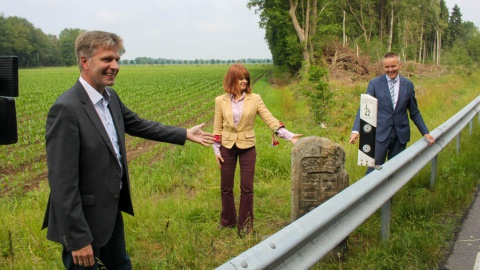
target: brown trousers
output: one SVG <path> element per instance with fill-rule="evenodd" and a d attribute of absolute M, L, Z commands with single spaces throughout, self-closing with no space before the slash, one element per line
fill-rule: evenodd
<path fill-rule="evenodd" d="M 254 220 L 253 209 L 254 177 L 256 158 L 256 149 L 253 147 L 246 149 L 239 149 L 234 145 L 231 150 L 221 146 L 220 152 L 224 161 L 221 168 L 221 188 L 222 208 L 220 220 L 220 224 L 224 227 L 233 227 L 236 225 L 239 231 L 243 231 L 250 232 L 253 228 L 253 218 Z M 236 209 L 233 188 L 234 190 L 234 179 L 237 162 L 238 159 L 240 167 L 240 202 L 238 220 Z"/>

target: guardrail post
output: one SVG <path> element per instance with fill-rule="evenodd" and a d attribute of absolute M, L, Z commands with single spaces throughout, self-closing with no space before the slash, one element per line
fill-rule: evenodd
<path fill-rule="evenodd" d="M 433 188 L 434 186 L 435 181 L 437 172 L 437 159 L 438 155 L 436 155 L 431 161 L 431 170 L 430 183 L 430 187 Z"/>
<path fill-rule="evenodd" d="M 381 208 L 381 232 L 382 242 L 386 243 L 389 239 L 390 234 L 391 214 L 391 208 L 392 198 L 391 198 L 385 202 Z"/>
<path fill-rule="evenodd" d="M 474 119 L 470 120 L 469 125 L 469 135 L 471 136 L 472 135 L 473 125 L 473 120 Z"/>

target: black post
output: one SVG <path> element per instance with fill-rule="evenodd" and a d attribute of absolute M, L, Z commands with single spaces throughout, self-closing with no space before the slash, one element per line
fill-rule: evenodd
<path fill-rule="evenodd" d="M 18 57 L 14 56 L 0 56 L 0 145 L 12 144 L 18 141 L 16 114 L 15 103 L 14 97 L 18 97 Z"/>

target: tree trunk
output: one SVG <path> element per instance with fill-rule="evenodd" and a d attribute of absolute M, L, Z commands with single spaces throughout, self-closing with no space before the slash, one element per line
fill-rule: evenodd
<path fill-rule="evenodd" d="M 364 22 L 363 15 L 363 6 L 360 2 L 360 18 L 355 14 L 349 0 L 347 0 L 347 3 L 353 16 L 354 16 L 362 30 L 365 40 L 366 43 L 369 43 L 369 40 L 367 30 Z"/>
<path fill-rule="evenodd" d="M 312 18 L 311 18 L 305 23 L 311 24 L 309 36 L 312 37 L 314 37 L 316 32 L 317 25 L 316 20 L 317 22 L 317 10 L 318 0 L 313 0 L 312 11 Z M 309 40 L 310 46 L 310 55 L 313 61 L 313 59 L 315 54 L 313 53 L 315 52 L 314 43 L 310 41 Z"/>
<path fill-rule="evenodd" d="M 421 26 L 420 37 L 419 41 L 420 39 L 419 53 L 418 57 L 419 63 L 422 61 L 422 57 L 423 43 L 423 32 L 424 28 L 423 24 L 423 20 L 422 19 Z"/>
<path fill-rule="evenodd" d="M 343 47 L 345 47 L 347 43 L 346 40 L 346 12 L 347 11 L 343 10 Z"/>
<path fill-rule="evenodd" d="M 406 58 L 406 51 L 408 48 L 408 40 L 407 36 L 408 28 L 408 23 L 406 19 L 405 18 L 404 27 L 404 32 L 403 36 L 404 42 L 404 47 L 402 51 L 403 51 L 403 57 L 401 57 L 405 60 L 404 61 L 408 60 Z"/>
<path fill-rule="evenodd" d="M 389 42 L 388 51 L 391 51 L 393 40 L 393 36 L 394 18 L 394 1 L 392 0 L 391 3 L 391 14 L 390 27 Z"/>
<path fill-rule="evenodd" d="M 310 57 L 308 49 L 308 31 L 305 31 L 300 25 L 297 18 L 296 13 L 296 9 L 298 5 L 298 0 L 294 2 L 293 0 L 289 0 L 290 7 L 289 12 L 290 15 L 296 32 L 300 42 L 302 45 L 302 51 L 303 61 L 310 63 Z M 307 15 L 309 12 L 309 6 L 310 2 L 311 1 L 307 0 Z M 307 22 L 307 26 L 308 28 L 308 24 Z"/>
<path fill-rule="evenodd" d="M 386 1 L 382 0 L 380 2 L 380 19 L 379 34 L 380 40 L 383 44 L 383 35 L 384 17 L 384 7 L 385 2 Z"/>
<path fill-rule="evenodd" d="M 424 65 L 427 55 L 426 41 L 423 46 L 423 60 L 422 62 Z"/>
<path fill-rule="evenodd" d="M 441 48 L 442 36 L 441 31 L 437 30 L 437 51 L 436 64 L 438 65 L 440 64 Z"/>
<path fill-rule="evenodd" d="M 438 32 L 435 33 L 435 34 L 433 46 L 432 51 L 432 61 L 435 62 L 436 62 L 437 51 L 436 53 L 437 44 Z"/>

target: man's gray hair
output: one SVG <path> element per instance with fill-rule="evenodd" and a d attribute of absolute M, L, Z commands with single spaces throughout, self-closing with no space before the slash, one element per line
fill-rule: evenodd
<path fill-rule="evenodd" d="M 398 62 L 401 63 L 401 60 L 397 53 L 393 52 L 388 52 L 384 55 L 384 59 L 389 58 L 397 58 Z"/>
<path fill-rule="evenodd" d="M 77 61 L 80 71 L 84 70 L 81 63 L 81 57 L 83 56 L 90 60 L 95 54 L 97 49 L 99 48 L 115 49 L 119 51 L 123 49 L 123 41 L 121 37 L 113 33 L 106 32 L 102 31 L 83 31 L 76 39 L 75 46 L 75 50 Z"/>

